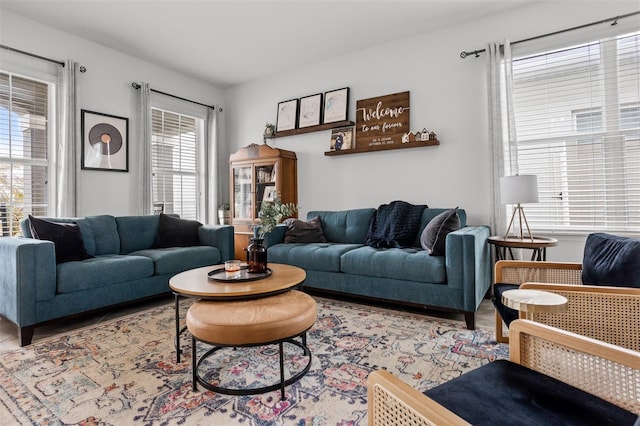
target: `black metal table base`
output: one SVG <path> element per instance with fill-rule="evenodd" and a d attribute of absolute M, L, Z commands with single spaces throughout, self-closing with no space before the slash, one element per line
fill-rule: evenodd
<path fill-rule="evenodd" d="M 294 383 L 304 376 L 310 370 L 312 359 L 312 355 L 306 343 L 306 331 L 301 336 L 301 343 L 292 338 L 288 338 L 277 341 L 245 346 L 250 347 L 264 346 L 277 343 L 279 347 L 279 358 L 280 382 L 275 384 L 256 388 L 244 389 L 236 389 L 217 386 L 210 383 L 201 376 L 198 372 L 201 363 L 214 353 L 222 349 L 229 348 L 229 346 L 215 346 L 205 353 L 198 359 L 196 353 L 196 342 L 199 340 L 192 336 L 192 383 L 193 391 L 198 391 L 197 387 L 198 383 L 207 389 L 219 393 L 231 395 L 251 395 L 265 393 L 280 389 L 281 396 L 281 400 L 285 400 L 285 387 Z M 303 350 L 304 356 L 308 357 L 308 362 L 306 366 L 288 379 L 285 380 L 284 373 L 284 358 L 283 343 L 289 343 L 298 347 Z M 202 343 L 213 344 L 209 342 Z"/>

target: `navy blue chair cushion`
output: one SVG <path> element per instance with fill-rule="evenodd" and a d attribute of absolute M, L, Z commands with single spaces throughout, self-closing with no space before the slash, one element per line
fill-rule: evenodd
<path fill-rule="evenodd" d="M 496 283 L 493 288 L 494 290 L 494 297 L 492 301 L 496 309 L 507 326 L 508 327 L 512 321 L 518 318 L 518 311 L 514 309 L 510 308 L 506 306 L 502 303 L 502 295 L 505 291 L 510 290 L 518 289 L 520 285 L 512 284 L 508 284 Z"/>
<path fill-rule="evenodd" d="M 582 280 L 585 285 L 619 286 L 640 288 L 640 239 L 623 237 L 602 233 L 595 233 L 588 236 L 585 245 L 582 269 Z"/>
<path fill-rule="evenodd" d="M 477 426 L 514 425 L 633 425 L 639 420 L 638 416 L 604 400 L 560 381 L 515 363 L 505 360 L 498 360 L 466 373 L 423 393 L 470 423 Z"/>

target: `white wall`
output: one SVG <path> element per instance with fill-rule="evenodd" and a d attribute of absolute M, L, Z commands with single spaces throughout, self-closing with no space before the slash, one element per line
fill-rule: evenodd
<path fill-rule="evenodd" d="M 71 58 L 87 68 L 87 73 L 77 73 L 78 108 L 129 118 L 129 173 L 102 171 L 79 170 L 78 215 L 107 214 L 119 215 L 136 214 L 136 156 L 132 147 L 136 143 L 137 127 L 137 101 L 138 91 L 131 87 L 132 82 L 148 82 L 152 88 L 207 104 L 223 105 L 224 100 L 222 91 L 212 85 L 116 51 L 12 13 L 2 9 L 0 16 L 0 40 L 3 45 L 59 60 Z"/>
<path fill-rule="evenodd" d="M 305 217 L 307 211 L 319 209 L 335 210 L 374 206 L 396 200 L 427 204 L 433 207 L 462 207 L 467 211 L 469 224 L 488 224 L 490 215 L 490 179 L 485 62 L 485 57 L 460 59 L 460 51 L 484 48 L 487 41 L 508 39 L 514 41 L 635 11 L 638 2 L 573 1 L 569 2 L 543 2 L 526 5 L 503 14 L 424 34 L 397 42 L 385 43 L 385 33 L 394 29 L 380 29 L 380 39 L 373 42 L 374 47 L 262 80 L 227 89 L 227 136 L 233 151 L 250 143 L 260 143 L 265 121 L 275 123 L 277 102 L 348 86 L 351 90 L 349 118 L 354 121 L 356 100 L 409 90 L 411 98 L 411 128 L 416 131 L 425 127 L 436 132 L 440 141 L 440 146 L 385 151 L 328 157 L 330 130 L 275 139 L 270 142 L 271 146 L 296 151 L 298 158 L 298 179 L 300 216 Z M 585 236 L 554 236 L 560 240 L 559 246 L 548 250 L 548 260 L 581 261 Z M 425 31 L 430 20 L 425 16 Z"/>

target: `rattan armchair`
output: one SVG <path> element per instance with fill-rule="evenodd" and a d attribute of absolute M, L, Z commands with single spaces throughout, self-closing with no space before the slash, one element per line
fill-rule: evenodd
<path fill-rule="evenodd" d="M 568 312 L 558 313 L 538 313 L 536 321 L 640 352 L 640 289 L 628 287 L 588 286 L 581 284 L 581 264 L 527 261 L 498 261 L 495 267 L 495 282 L 521 284 L 520 288 L 538 289 L 559 294 L 567 298 L 569 302 Z M 496 341 L 507 343 L 509 338 L 503 335 L 502 319 L 496 310 Z"/>
<path fill-rule="evenodd" d="M 515 320 L 510 327 L 511 338 L 510 353 L 511 361 L 561 381 L 607 401 L 632 413 L 640 416 L 640 353 L 604 342 L 528 320 Z M 380 370 L 370 373 L 368 380 L 368 422 L 369 426 L 464 425 L 469 423 L 451 411 L 387 371 Z M 487 424 L 499 424 L 504 413 L 496 409 L 494 418 L 488 420 Z M 481 399 L 485 396 L 476 394 L 467 397 Z"/>

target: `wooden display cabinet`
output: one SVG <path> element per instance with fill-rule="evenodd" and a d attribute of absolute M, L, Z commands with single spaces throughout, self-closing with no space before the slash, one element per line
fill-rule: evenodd
<path fill-rule="evenodd" d="M 297 204 L 297 158 L 295 152 L 273 148 L 267 145 L 250 144 L 230 156 L 230 184 L 232 225 L 234 225 L 235 259 L 246 260 L 246 249 L 253 234 L 253 226 L 258 225 L 258 214 L 263 201 L 272 200 L 277 192 L 282 202 Z"/>

